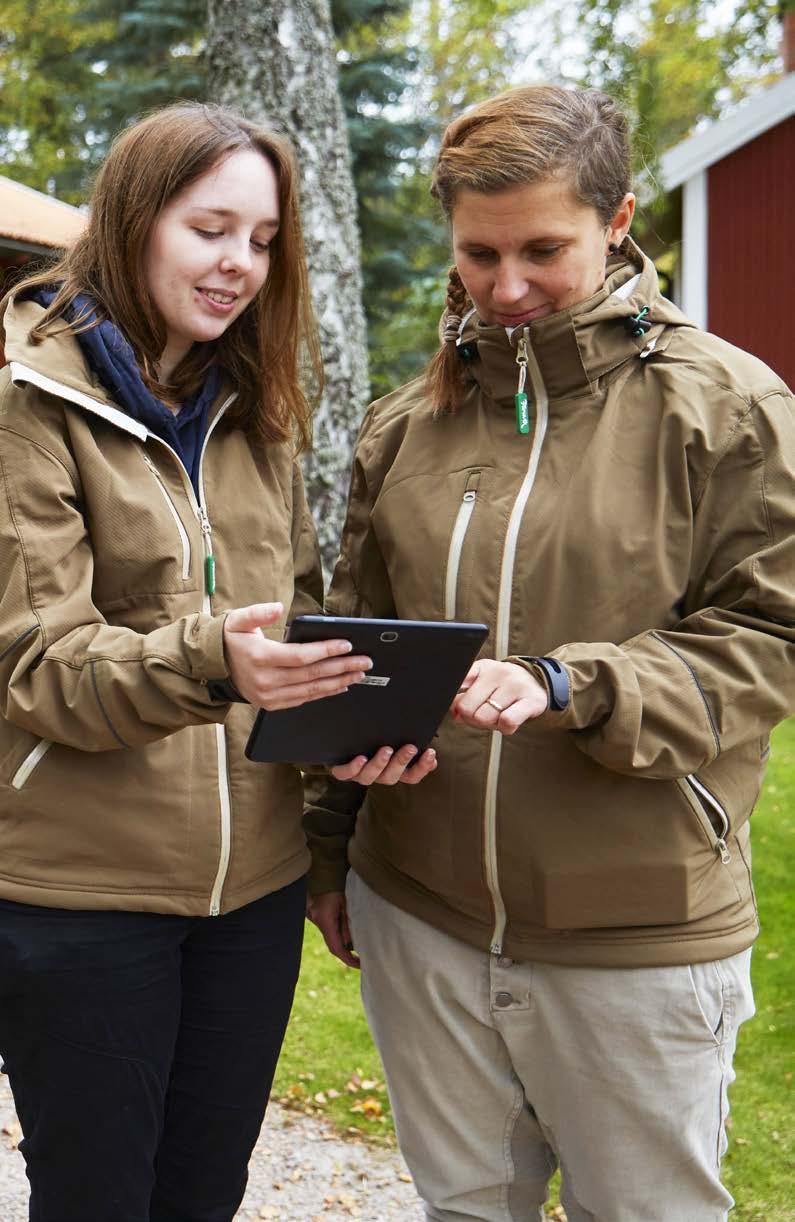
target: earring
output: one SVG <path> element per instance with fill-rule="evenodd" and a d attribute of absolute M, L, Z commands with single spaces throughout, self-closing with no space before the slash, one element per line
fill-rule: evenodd
<path fill-rule="evenodd" d="M 617 254 L 619 249 L 619 248 L 616 244 L 612 242 L 608 244 L 608 250 L 610 254 Z"/>

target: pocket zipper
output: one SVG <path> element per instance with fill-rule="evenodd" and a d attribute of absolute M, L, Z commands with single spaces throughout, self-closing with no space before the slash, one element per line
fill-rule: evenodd
<path fill-rule="evenodd" d="M 191 547 L 189 537 L 175 505 L 155 465 L 146 453 L 142 451 L 144 461 L 152 472 L 174 520 L 181 540 L 183 555 L 182 578 L 186 580 L 190 577 L 191 555 Z"/>
<path fill-rule="evenodd" d="M 52 740 L 41 739 L 27 755 L 14 774 L 11 781 L 12 787 L 18 790 L 22 789 L 33 772 L 53 744 Z"/>
<path fill-rule="evenodd" d="M 455 620 L 457 589 L 461 555 L 477 497 L 477 488 L 480 471 L 470 473 L 456 517 L 451 537 L 446 574 L 445 591 L 445 619 Z"/>
<path fill-rule="evenodd" d="M 731 860 L 731 855 L 725 839 L 730 829 L 730 823 L 727 813 L 721 804 L 694 774 L 688 774 L 684 779 L 703 803 L 707 803 L 718 816 L 721 824 L 721 834 L 716 837 L 715 848 L 720 857 L 723 864 L 728 864 Z"/>

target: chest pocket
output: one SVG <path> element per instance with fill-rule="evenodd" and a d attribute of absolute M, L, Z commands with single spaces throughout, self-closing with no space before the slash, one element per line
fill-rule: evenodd
<path fill-rule="evenodd" d="M 166 622 L 185 612 L 174 598 L 203 589 L 203 554 L 201 528 L 186 487 L 187 476 L 181 472 L 174 457 L 148 454 L 142 445 L 131 447 L 129 438 L 112 436 L 103 440 L 104 477 L 87 484 L 83 513 L 92 553 L 92 597 L 95 604 L 110 621 L 145 631 L 151 627 L 152 596 L 157 600 L 157 613 Z"/>
<path fill-rule="evenodd" d="M 445 620 L 455 620 L 456 616 L 457 596 L 461 557 L 476 504 L 481 473 L 479 469 L 468 473 L 464 490 L 454 522 L 448 554 L 445 581 Z"/>
<path fill-rule="evenodd" d="M 392 486 L 385 485 L 372 511 L 372 524 L 381 554 L 388 571 L 398 614 L 402 618 L 452 619 L 460 605 L 458 593 L 465 543 L 472 538 L 471 529 L 479 494 L 480 468 L 448 473 L 438 472 L 405 477 Z"/>

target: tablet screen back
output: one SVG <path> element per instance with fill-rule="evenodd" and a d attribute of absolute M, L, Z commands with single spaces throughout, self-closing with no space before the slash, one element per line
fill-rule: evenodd
<path fill-rule="evenodd" d="M 294 619 L 288 634 L 288 641 L 313 641 L 323 639 L 343 639 L 351 641 L 354 653 L 368 655 L 374 663 L 362 682 L 352 685 L 346 692 L 289 709 L 258 713 L 246 750 L 246 756 L 254 761 L 337 764 L 363 754 L 369 757 L 382 746 L 399 747 L 411 742 L 422 751 L 429 745 L 489 631 L 485 625 L 444 621 L 404 621 L 305 616 Z"/>

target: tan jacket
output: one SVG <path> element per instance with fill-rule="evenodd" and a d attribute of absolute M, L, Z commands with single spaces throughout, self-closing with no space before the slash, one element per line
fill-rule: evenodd
<path fill-rule="evenodd" d="M 116 407 L 90 372 L 74 339 L 60 335 L 34 347 L 26 339 L 42 308 L 28 301 L 8 306 L 5 318 L 7 366 L 0 379 L 0 897 L 25 903 L 66 907 L 130 909 L 198 915 L 228 911 L 289 883 L 304 873 L 309 859 L 300 825 L 302 778 L 293 767 L 253 765 L 242 754 L 253 716 L 250 706 L 213 702 L 208 683 L 227 676 L 222 631 L 226 611 L 261 600 L 280 600 L 294 612 L 317 610 L 322 594 L 317 548 L 298 470 L 287 445 L 256 449 L 239 429 L 225 425 L 229 393 L 213 406 L 201 472 L 205 506 L 200 510 L 186 472 L 168 446 Z M 211 548 L 216 560 L 216 590 L 206 593 L 205 557 Z"/>
<path fill-rule="evenodd" d="M 342 552 L 327 605 L 331 613 L 485 621 L 492 629 L 482 656 L 551 655 L 565 665 L 573 695 L 567 712 L 549 712 L 508 738 L 444 721 L 437 743 L 439 768 L 418 786 L 372 787 L 356 821 L 357 786 L 318 787 L 306 819 L 314 860 L 312 890 L 321 892 L 341 886 L 347 837 L 350 861 L 370 885 L 397 905 L 475 945 L 518 958 L 564 963 L 625 966 L 705 960 L 734 953 L 751 943 L 758 928 L 751 884 L 748 821 L 762 781 L 770 729 L 795 706 L 795 429 L 791 397 L 782 382 L 758 360 L 697 329 L 659 295 L 653 266 L 627 241 L 603 289 L 588 301 L 512 333 L 470 319 L 461 337 L 472 382 L 461 412 L 435 420 L 421 379 L 372 405 L 360 433 Z M 517 434 L 513 397 L 517 387 L 517 344 L 525 337 L 529 348 L 530 434 Z M 653 325 L 647 335 L 633 338 L 624 322 L 648 305 Z"/>

